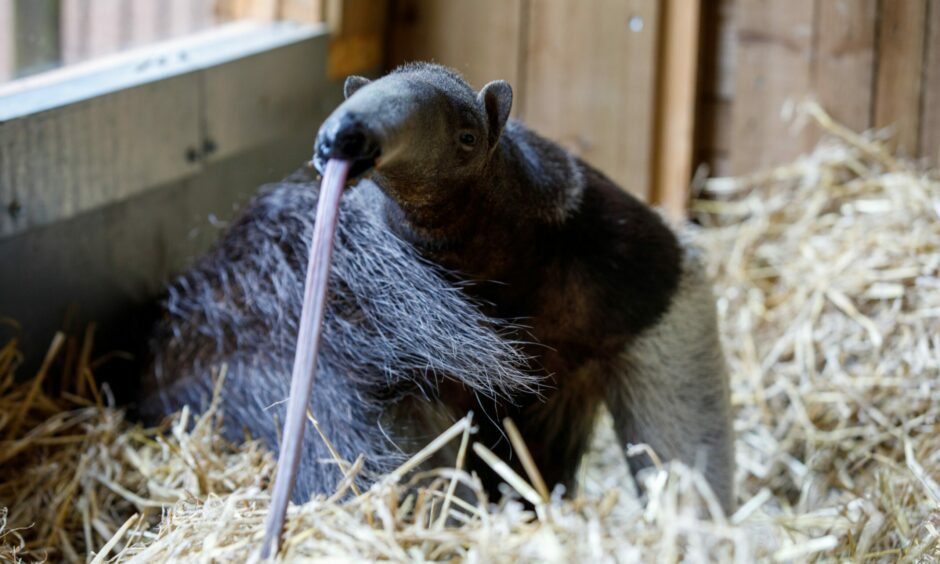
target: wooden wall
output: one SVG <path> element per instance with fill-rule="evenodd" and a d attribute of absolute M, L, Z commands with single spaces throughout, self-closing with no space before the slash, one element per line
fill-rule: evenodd
<path fill-rule="evenodd" d="M 508 79 L 515 89 L 514 115 L 570 148 L 636 194 L 663 202 L 661 177 L 671 174 L 671 186 L 679 185 L 695 164 L 706 163 L 713 175 L 740 174 L 787 161 L 811 149 L 819 135 L 811 128 L 796 133 L 783 110 L 808 97 L 816 98 L 837 120 L 857 130 L 893 127 L 895 147 L 902 153 L 940 164 L 940 0 L 0 0 L 0 80 L 17 75 L 13 28 L 19 3 L 60 5 L 61 60 L 72 62 L 158 39 L 191 32 L 218 22 L 246 17 L 295 19 L 310 22 L 326 18 L 335 34 L 330 50 L 329 75 L 336 77 L 374 67 L 383 56 L 388 67 L 408 60 L 431 59 L 459 68 L 477 88 L 493 78 Z M 682 77 L 696 72 L 695 63 L 676 69 L 671 46 L 690 42 L 667 15 L 701 5 L 696 81 L 683 86 Z M 693 98 L 695 118 L 672 120 L 678 110 L 667 104 Z M 694 154 L 686 159 L 681 141 L 691 128 L 694 121 Z"/>
<path fill-rule="evenodd" d="M 0 82 L 21 76 L 25 76 L 60 66 L 80 62 L 149 43 L 192 33 L 215 25 L 220 19 L 216 14 L 216 0 L 0 0 Z"/>
<path fill-rule="evenodd" d="M 782 114 L 784 106 L 810 97 L 816 99 L 835 119 L 856 130 L 891 127 L 894 134 L 892 144 L 904 155 L 929 159 L 933 164 L 940 164 L 940 0 L 718 0 L 704 3 L 703 32 L 696 160 L 709 164 L 712 174 L 720 175 L 745 173 L 784 162 L 811 149 L 820 133 L 811 128 L 796 133 Z"/>
<path fill-rule="evenodd" d="M 210 27 L 216 23 L 213 0 L 59 0 L 61 7 L 61 25 L 62 63 L 69 64 L 120 51 L 125 49 L 191 33 Z"/>
<path fill-rule="evenodd" d="M 13 9 L 12 0 L 0 0 L 0 83 L 10 79 L 13 73 L 13 59 L 14 55 L 13 46 L 13 35 L 10 31 L 13 26 Z"/>
<path fill-rule="evenodd" d="M 661 15 L 659 2 L 647 0 L 593 0 L 589 2 L 558 0 L 400 0 L 393 2 L 389 58 L 392 65 L 411 60 L 434 60 L 461 70 L 476 89 L 492 79 L 506 79 L 514 88 L 514 115 L 596 165 L 629 190 L 645 198 L 650 196 L 654 139 L 653 134 L 656 106 L 656 63 Z"/>
<path fill-rule="evenodd" d="M 940 0 L 702 0 L 699 33 L 697 83 L 687 87 L 696 93 L 693 165 L 708 164 L 712 175 L 741 174 L 788 161 L 812 149 L 821 133 L 812 127 L 796 130 L 788 112 L 804 99 L 814 98 L 841 123 L 857 130 L 891 127 L 898 152 L 940 164 Z M 476 87 L 496 77 L 511 81 L 517 93 L 514 115 L 578 153 L 634 192 L 649 198 L 652 190 L 662 190 L 654 177 L 661 163 L 676 158 L 670 143 L 678 137 L 662 121 L 675 111 L 663 108 L 679 83 L 662 79 L 673 71 L 674 61 L 667 61 L 669 46 L 683 39 L 670 32 L 669 6 L 688 11 L 691 0 L 393 0 L 388 66 L 415 59 L 431 59 L 459 68 Z"/>

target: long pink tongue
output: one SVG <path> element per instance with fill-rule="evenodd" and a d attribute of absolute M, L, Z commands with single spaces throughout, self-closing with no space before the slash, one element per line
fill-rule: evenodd
<path fill-rule="evenodd" d="M 306 414 L 314 381 L 316 362 L 326 304 L 327 285 L 335 231 L 341 196 L 351 164 L 349 161 L 330 159 L 327 164 L 321 187 L 316 215 L 316 220 L 307 269 L 304 295 L 288 405 L 281 442 L 276 476 L 267 521 L 261 556 L 267 560 L 273 547 L 276 553 L 299 463 L 304 431 Z"/>

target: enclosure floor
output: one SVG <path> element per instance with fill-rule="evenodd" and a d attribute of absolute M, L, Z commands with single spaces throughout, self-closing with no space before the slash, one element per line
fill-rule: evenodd
<path fill-rule="evenodd" d="M 940 561 L 940 290 L 940 181 L 886 154 L 879 144 L 840 129 L 812 107 L 808 108 L 837 139 L 789 166 L 745 179 L 712 179 L 692 206 L 702 228 L 689 228 L 689 235 L 708 252 L 731 377 L 737 441 L 737 512 L 724 516 L 698 470 L 670 463 L 640 475 L 645 495 L 640 499 L 605 416 L 581 471 L 579 492 L 563 500 L 558 490 L 544 503 L 530 476 L 516 476 L 502 501 L 469 503 L 452 495 L 454 480 L 478 487 L 464 471 L 398 472 L 341 502 L 346 491 L 291 508 L 280 556 L 286 560 L 318 557 L 342 560 L 615 561 L 918 561 Z M 46 366 L 32 381 L 15 385 L 12 374 L 18 358 L 15 340 L 0 349 L 0 517 L 0 561 L 85 560 L 88 553 L 120 561 L 244 561 L 259 549 L 274 460 L 258 443 L 230 446 L 217 434 L 221 413 L 214 408 L 200 418 L 184 412 L 157 430 L 128 424 L 120 410 L 107 408 L 107 391 L 95 389 L 89 374 L 96 364 L 82 341 L 56 337 Z M 473 442 L 465 419 L 451 431 L 451 440 Z M 69 392 L 54 398 L 45 392 L 43 382 L 61 381 Z M 336 470 L 355 474 L 360 462 L 348 461 Z M 536 510 L 530 510 L 518 500 L 535 496 Z"/>

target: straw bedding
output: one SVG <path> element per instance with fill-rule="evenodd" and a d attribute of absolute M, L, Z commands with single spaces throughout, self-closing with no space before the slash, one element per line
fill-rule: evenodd
<path fill-rule="evenodd" d="M 476 480 L 456 467 L 417 475 L 409 464 L 351 500 L 319 499 L 290 510 L 281 558 L 506 561 L 831 561 L 940 561 L 940 185 L 940 180 L 890 156 L 875 139 L 860 137 L 833 124 L 816 107 L 807 109 L 835 138 L 790 165 L 749 178 L 708 180 L 692 207 L 702 226 L 692 234 L 710 253 L 736 410 L 738 512 L 724 517 L 697 470 L 673 463 L 644 474 L 645 500 L 640 501 L 605 420 L 581 476 L 581 489 L 572 501 L 542 489 L 534 475 L 509 476 L 504 500 L 469 502 L 452 496 L 457 480 L 476 488 Z M 197 419 L 184 412 L 157 430 L 135 426 L 93 385 L 90 331 L 80 342 L 56 336 L 40 374 L 23 384 L 12 380 L 19 353 L 13 340 L 0 353 L 0 561 L 62 560 L 129 561 L 191 560 L 240 561 L 254 558 L 260 541 L 274 459 L 255 442 L 229 445 L 216 433 L 222 414 L 216 408 Z M 462 420 L 438 441 L 458 441 L 462 456 L 489 456 L 473 441 L 472 420 Z M 356 473 L 358 461 L 345 461 L 336 472 Z"/>

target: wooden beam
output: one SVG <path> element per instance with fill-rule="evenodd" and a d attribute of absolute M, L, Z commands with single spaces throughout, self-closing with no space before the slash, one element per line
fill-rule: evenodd
<path fill-rule="evenodd" d="M 0 0 L 0 83 L 12 78 L 13 74 L 14 56 L 13 7 L 12 0 Z"/>
<path fill-rule="evenodd" d="M 244 23 L 203 36 L 184 38 L 141 52 L 131 52 L 1 85 L 0 91 L 0 238 L 52 223 L 137 195 L 157 186 L 193 176 L 213 161 L 236 157 L 262 145 L 273 144 L 302 130 L 312 139 L 319 121 L 339 100 L 338 85 L 327 81 L 325 64 L 328 38 L 324 32 L 277 24 L 261 25 Z M 167 66 L 147 64 L 154 60 L 169 60 Z M 187 53 L 185 60 L 177 58 L 180 52 Z"/>
<path fill-rule="evenodd" d="M 699 80 L 695 130 L 695 148 L 694 165 L 706 164 L 712 176 L 727 176 L 730 172 L 729 160 L 732 148 L 732 110 L 734 97 L 736 32 L 734 21 L 734 0 L 701 1 L 700 36 Z"/>
<path fill-rule="evenodd" d="M 61 63 L 59 33 L 60 9 L 59 0 L 15 0 L 13 9 L 14 21 L 13 27 L 14 47 L 14 76 L 25 76 L 58 67 Z"/>
<path fill-rule="evenodd" d="M 215 9 L 216 17 L 221 21 L 231 21 L 245 19 L 251 19 L 261 21 L 272 21 L 278 18 L 279 4 L 280 0 L 217 0 Z"/>
<path fill-rule="evenodd" d="M 813 89 L 818 102 L 834 119 L 856 131 L 864 131 L 872 127 L 872 113 L 878 7 L 878 0 L 817 0 L 816 38 L 817 44 L 813 74 Z"/>
<path fill-rule="evenodd" d="M 320 23 L 324 21 L 324 0 L 280 0 L 279 15 L 282 19 L 306 23 Z"/>
<path fill-rule="evenodd" d="M 571 2 L 567 0 L 541 0 L 529 4 L 522 118 L 541 134 L 557 141 L 604 172 L 625 189 L 644 199 L 649 199 L 651 184 L 655 106 L 656 55 L 660 25 L 659 3 L 642 0 L 594 0 L 590 2 Z"/>
<path fill-rule="evenodd" d="M 522 0 L 449 0 L 445 2 L 438 0 L 398 0 L 392 15 L 392 29 L 390 45 L 390 62 L 392 66 L 409 61 L 432 60 L 458 69 L 476 89 L 496 78 L 506 80 L 515 88 L 514 114 L 518 116 L 518 108 L 522 100 L 519 70 L 522 26 Z"/>
<path fill-rule="evenodd" d="M 928 39 L 925 64 L 923 109 L 924 107 L 921 126 L 920 155 L 925 158 L 931 166 L 940 167 L 940 0 L 930 0 L 929 7 L 928 30 Z"/>
<path fill-rule="evenodd" d="M 811 69 L 815 0 L 768 1 L 764 0 L 739 0 L 736 5 L 737 41 L 735 96 L 733 111 L 733 150 L 731 156 L 731 165 L 733 174 L 746 174 L 762 168 L 787 162 L 804 152 L 807 146 L 806 133 L 793 134 L 790 122 L 782 117 L 781 112 L 787 103 L 797 103 L 811 91 Z"/>
<path fill-rule="evenodd" d="M 666 0 L 662 3 L 657 112 L 655 132 L 653 187 L 653 202 L 660 205 L 673 219 L 681 219 L 685 217 L 689 194 L 692 171 L 698 52 L 699 48 L 700 10 L 701 6 L 699 0 Z"/>
<path fill-rule="evenodd" d="M 332 79 L 342 79 L 349 75 L 365 73 L 380 69 L 384 60 L 385 52 L 387 20 L 389 11 L 388 0 L 345 0 L 341 2 L 328 2 L 327 7 L 327 16 L 332 34 L 328 58 L 328 76 Z"/>
<path fill-rule="evenodd" d="M 902 154 L 915 157 L 918 153 L 921 97 L 927 10 L 927 0 L 882 1 L 874 122 L 875 127 L 892 127 L 894 132 L 890 145 Z"/>

